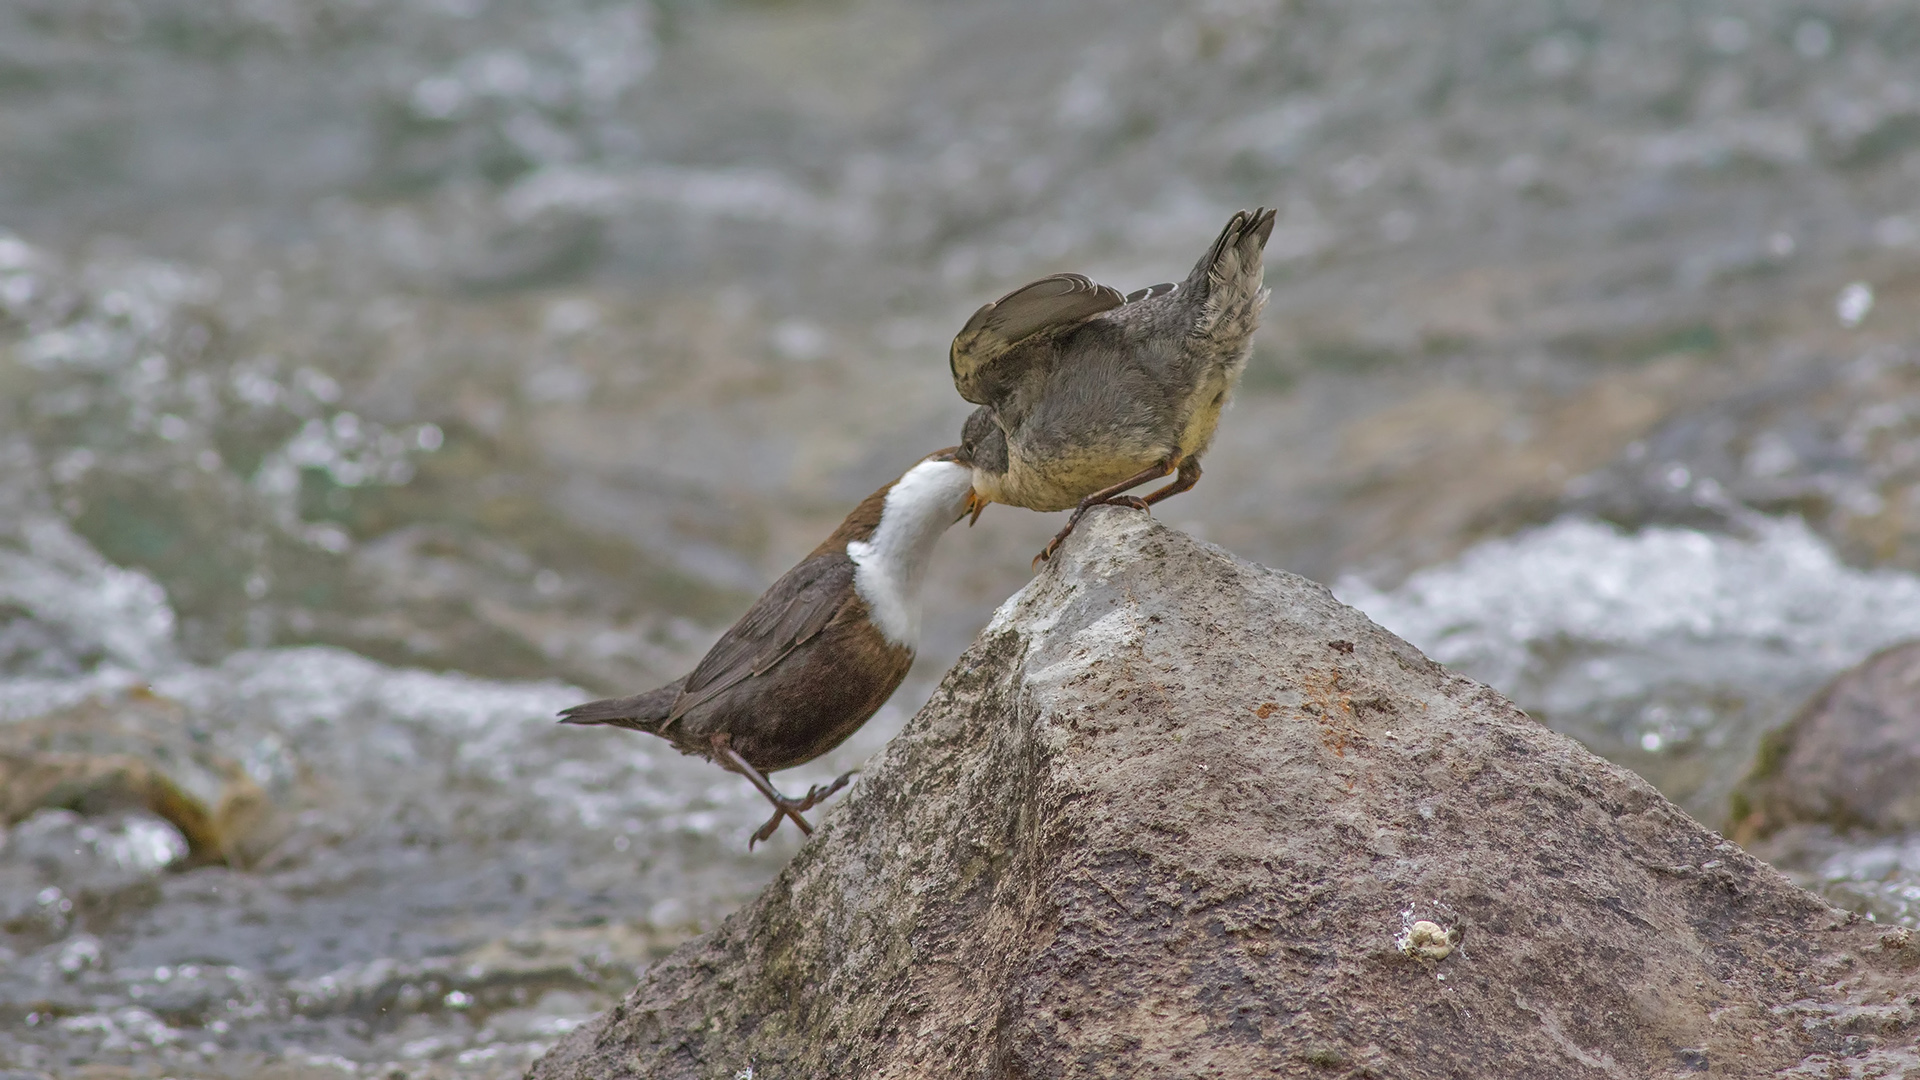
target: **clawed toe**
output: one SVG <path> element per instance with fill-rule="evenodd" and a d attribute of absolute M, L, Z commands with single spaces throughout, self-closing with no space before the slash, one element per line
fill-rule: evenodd
<path fill-rule="evenodd" d="M 806 836 L 812 836 L 813 829 L 796 810 L 783 806 L 776 810 L 772 817 L 765 823 L 750 837 L 749 844 L 750 851 L 760 842 L 765 842 L 777 831 L 782 821 L 790 817 Z"/>
<path fill-rule="evenodd" d="M 1073 531 L 1073 525 L 1071 521 L 1068 526 L 1062 530 L 1053 538 L 1049 542 L 1041 552 L 1034 557 L 1031 564 L 1032 568 L 1037 571 L 1042 564 L 1048 562 L 1059 549 L 1068 535 Z"/>
<path fill-rule="evenodd" d="M 856 769 L 844 773 L 829 784 L 811 786 L 806 796 L 797 799 L 774 792 L 767 796 L 776 808 L 774 815 L 753 834 L 749 843 L 750 851 L 757 843 L 767 841 L 778 829 L 782 820 L 790 818 L 805 835 L 812 836 L 813 828 L 801 815 L 802 811 L 809 810 L 846 786 L 860 770 Z"/>
<path fill-rule="evenodd" d="M 1032 568 L 1037 570 L 1042 563 L 1048 562 L 1071 533 L 1088 510 L 1097 505 L 1114 505 L 1125 506 L 1151 513 L 1151 504 L 1148 499 L 1128 494 L 1116 494 L 1098 498 L 1090 497 L 1077 507 L 1065 526 L 1052 538 L 1046 546 L 1032 561 Z"/>
<path fill-rule="evenodd" d="M 797 809 L 809 809 L 845 787 L 860 770 L 854 769 L 842 774 L 828 785 L 813 785 L 801 805 Z"/>

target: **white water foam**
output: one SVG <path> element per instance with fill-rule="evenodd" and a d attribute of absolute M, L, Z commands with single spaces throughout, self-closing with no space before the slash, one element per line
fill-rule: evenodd
<path fill-rule="evenodd" d="M 1894 571 L 1864 571 L 1848 566 L 1799 519 L 1762 520 L 1748 539 L 1664 526 L 1631 533 L 1589 520 L 1567 519 L 1517 535 L 1480 544 L 1451 563 L 1418 572 L 1394 589 L 1381 590 L 1356 577 L 1341 578 L 1335 593 L 1430 655 L 1551 714 L 1646 696 L 1665 687 L 1785 688 L 1823 679 L 1891 643 L 1920 635 L 1920 578 Z"/>
<path fill-rule="evenodd" d="M 1711 826 L 1724 821 L 1730 795 L 1753 762 L 1762 734 L 1782 724 L 1829 678 L 1888 645 L 1920 636 L 1920 579 L 1904 572 L 1850 568 L 1802 520 L 1755 518 L 1741 537 L 1670 527 L 1625 531 L 1595 521 L 1572 518 L 1476 546 L 1448 564 L 1422 570 L 1390 590 L 1351 576 L 1337 582 L 1335 593 L 1441 662 L 1490 684 L 1552 727 L 1641 772 L 1670 798 Z"/>

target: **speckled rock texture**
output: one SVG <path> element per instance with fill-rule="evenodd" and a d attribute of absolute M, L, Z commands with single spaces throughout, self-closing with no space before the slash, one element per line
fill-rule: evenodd
<path fill-rule="evenodd" d="M 1785 826 L 1805 823 L 1889 833 L 1920 830 L 1920 641 L 1888 648 L 1837 677 L 1784 727 L 1764 740 L 1753 774 L 1734 795 L 1732 832 L 1743 839 L 1763 837 Z"/>
<path fill-rule="evenodd" d="M 1643 781 L 1535 723 L 1490 689 L 1442 669 L 1311 581 L 1245 563 L 1127 509 L 1094 513 L 1053 562 L 1013 598 L 813 839 L 754 903 L 653 967 L 620 1005 L 564 1038 L 530 1073 L 535 1080 L 814 1078 L 1471 1077 L 1880 1076 L 1920 1067 L 1913 1050 L 1920 990 L 1920 939 L 1850 919 L 1688 818 Z"/>

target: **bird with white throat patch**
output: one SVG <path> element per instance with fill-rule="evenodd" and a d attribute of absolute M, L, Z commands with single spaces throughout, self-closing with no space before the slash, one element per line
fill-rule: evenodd
<path fill-rule="evenodd" d="M 752 835 L 749 846 L 770 837 L 785 817 L 810 836 L 812 828 L 801 814 L 850 782 L 851 772 L 796 799 L 779 793 L 764 774 L 803 764 L 835 748 L 870 718 L 902 682 L 914 658 L 920 630 L 920 594 L 935 546 L 946 530 L 964 516 L 972 493 L 972 470 L 956 462 L 952 448 L 931 454 L 861 502 L 822 544 L 774 583 L 720 639 L 688 676 L 647 693 L 575 706 L 562 712 L 562 723 L 624 727 L 665 738 L 684 754 L 701 756 L 746 777 L 776 808 L 773 817 Z"/>

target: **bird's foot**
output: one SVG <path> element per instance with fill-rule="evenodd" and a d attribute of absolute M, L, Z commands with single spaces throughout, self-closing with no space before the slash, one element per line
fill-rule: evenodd
<path fill-rule="evenodd" d="M 1049 561 L 1088 510 L 1097 505 L 1111 505 L 1126 506 L 1151 513 L 1151 504 L 1144 498 L 1129 494 L 1117 494 L 1093 501 L 1085 502 L 1074 510 L 1067 523 L 1032 561 L 1032 566 L 1036 571 L 1042 563 Z"/>
<path fill-rule="evenodd" d="M 766 841 L 776 832 L 783 821 L 790 817 L 806 836 L 811 836 L 813 829 L 798 812 L 782 807 L 777 809 L 771 818 L 752 834 L 749 841 L 749 851 L 753 850 L 758 843 Z"/>
<path fill-rule="evenodd" d="M 777 830 L 784 819 L 791 818 L 804 834 L 810 836 L 814 830 L 800 815 L 802 811 L 809 810 L 846 786 L 860 770 L 856 769 L 843 774 L 828 785 L 812 785 L 806 796 L 797 799 L 774 792 L 767 797 L 776 807 L 774 815 L 753 834 L 749 843 L 750 851 L 757 843 L 767 841 Z"/>
<path fill-rule="evenodd" d="M 853 776 L 860 772 L 858 768 L 842 774 L 828 785 L 812 785 L 804 799 L 797 800 L 793 808 L 797 810 L 807 810 L 823 801 L 849 784 Z"/>

